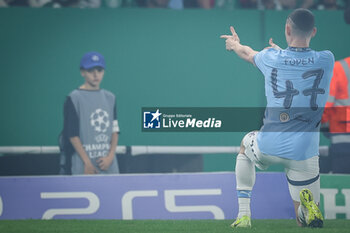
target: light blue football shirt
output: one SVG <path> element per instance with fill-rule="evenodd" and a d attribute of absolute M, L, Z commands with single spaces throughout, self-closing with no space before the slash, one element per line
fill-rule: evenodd
<path fill-rule="evenodd" d="M 329 51 L 323 51 L 319 52 L 306 48 L 299 48 L 289 47 L 285 50 L 267 49 L 263 50 L 254 56 L 254 62 L 263 74 L 265 78 L 265 93 L 267 100 L 267 105 L 263 125 L 258 134 L 257 139 L 258 146 L 262 153 L 294 160 L 304 160 L 319 154 L 319 127 L 324 107 L 328 97 L 330 83 L 333 71 L 334 61 L 334 55 Z"/>

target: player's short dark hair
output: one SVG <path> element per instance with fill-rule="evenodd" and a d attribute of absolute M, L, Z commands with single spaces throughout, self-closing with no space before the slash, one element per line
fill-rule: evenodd
<path fill-rule="evenodd" d="M 314 17 L 313 13 L 309 10 L 301 8 L 294 10 L 290 15 L 289 13 L 288 20 L 290 20 L 293 24 L 293 29 L 297 30 L 300 33 L 305 35 L 311 33 L 314 27 L 315 23 Z"/>

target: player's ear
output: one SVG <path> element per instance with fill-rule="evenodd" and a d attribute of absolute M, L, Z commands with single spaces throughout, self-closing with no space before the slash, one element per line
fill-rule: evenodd
<path fill-rule="evenodd" d="M 315 27 L 314 27 L 312 32 L 311 37 L 314 37 L 315 36 L 317 32 L 317 28 Z"/>
<path fill-rule="evenodd" d="M 288 36 L 292 35 L 291 34 L 291 28 L 290 24 L 287 23 L 285 26 L 285 31 Z"/>

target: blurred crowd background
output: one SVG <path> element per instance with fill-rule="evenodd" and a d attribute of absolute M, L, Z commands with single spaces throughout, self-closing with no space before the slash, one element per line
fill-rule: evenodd
<path fill-rule="evenodd" d="M 301 7 L 304 8 L 322 10 L 341 10 L 350 6 L 350 0 L 0 0 L 0 7 L 33 7 L 37 8 L 42 7 L 60 8 L 64 7 L 87 8 L 99 8 L 103 7 L 108 8 L 133 7 L 148 8 L 165 8 L 181 10 L 181 9 L 192 8 L 211 9 L 215 8 L 232 9 L 257 9 L 262 10 L 266 9 L 283 10 L 293 9 Z"/>

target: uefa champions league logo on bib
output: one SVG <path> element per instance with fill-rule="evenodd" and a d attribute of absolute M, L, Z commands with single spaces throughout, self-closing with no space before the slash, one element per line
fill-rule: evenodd
<path fill-rule="evenodd" d="M 94 129 L 96 131 L 100 133 L 105 133 L 110 125 L 109 116 L 107 112 L 101 109 L 96 109 L 90 116 L 90 121 L 91 125 Z"/>

